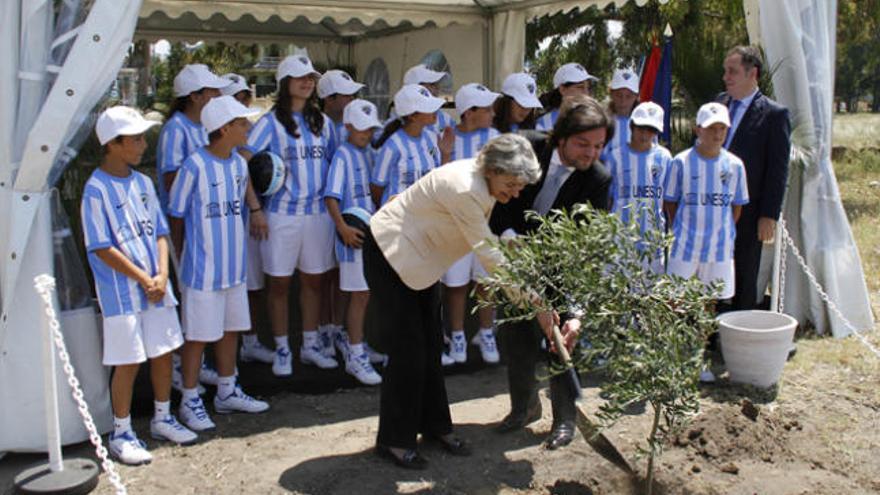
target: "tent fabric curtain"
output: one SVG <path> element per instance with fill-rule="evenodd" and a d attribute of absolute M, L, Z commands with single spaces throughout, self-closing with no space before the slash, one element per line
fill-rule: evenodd
<path fill-rule="evenodd" d="M 760 0 L 761 40 L 767 56 L 768 67 L 777 68 L 773 78 L 776 99 L 790 109 L 793 122 L 793 158 L 790 169 L 789 186 L 783 212 L 790 234 L 819 282 L 843 314 L 858 330 L 872 329 L 874 325 L 868 292 L 858 251 L 841 200 L 831 160 L 831 149 L 837 2 L 833 0 Z M 811 321 L 819 333 L 830 331 L 836 337 L 843 337 L 851 333 L 843 322 L 831 313 L 790 252 L 785 273 L 784 311 L 802 322 Z"/>
<path fill-rule="evenodd" d="M 525 52 L 525 15 L 518 11 L 506 11 L 495 14 L 492 19 L 492 38 L 490 58 L 493 65 L 493 71 L 491 79 L 494 88 L 500 88 L 506 75 L 522 71 L 524 66 Z"/>

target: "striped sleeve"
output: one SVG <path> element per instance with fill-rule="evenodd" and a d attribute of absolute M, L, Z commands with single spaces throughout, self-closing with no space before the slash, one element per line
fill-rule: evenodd
<path fill-rule="evenodd" d="M 334 155 L 328 171 L 327 180 L 325 186 L 323 197 L 330 197 L 342 202 L 346 163 L 346 157 L 347 153 L 344 149 L 340 148 Z"/>
<path fill-rule="evenodd" d="M 84 190 L 81 206 L 81 214 L 84 243 L 87 251 L 93 251 L 113 246 L 112 237 L 112 233 L 103 207 L 104 203 L 101 193 L 97 188 L 87 184 Z"/>
<path fill-rule="evenodd" d="M 326 157 L 333 157 L 339 145 L 337 132 L 335 130 L 335 125 L 331 119 L 325 114 L 324 117 L 324 125 L 322 131 L 322 137 L 326 147 Z"/>
<path fill-rule="evenodd" d="M 158 237 L 167 236 L 170 234 L 170 230 L 167 219 L 160 206 L 155 189 L 151 181 L 146 180 L 146 188 L 148 192 L 150 206 L 149 206 L 150 210 L 154 212 L 156 218 L 154 223 L 157 227 L 156 232 Z"/>
<path fill-rule="evenodd" d="M 171 188 L 168 210 L 168 215 L 180 218 L 184 217 L 191 201 L 192 192 L 195 188 L 197 180 L 197 169 L 191 160 L 187 160 L 184 164 L 174 181 Z"/>
<path fill-rule="evenodd" d="M 185 138 L 183 129 L 169 121 L 162 130 L 158 142 L 158 151 L 157 156 L 158 168 L 159 174 L 173 173 L 177 172 L 180 168 L 186 157 L 184 147 Z"/>
<path fill-rule="evenodd" d="M 679 202 L 681 198 L 682 181 L 683 173 L 683 158 L 677 156 L 670 164 L 668 173 L 666 175 L 664 186 L 664 201 L 673 202 Z"/>
<path fill-rule="evenodd" d="M 251 129 L 248 136 L 248 141 L 244 148 L 252 154 L 255 154 L 270 148 L 274 137 L 274 127 L 272 123 L 271 111 L 261 117 L 255 125 Z"/>
<path fill-rule="evenodd" d="M 389 138 L 379 150 L 376 158 L 376 162 L 371 175 L 371 183 L 383 187 L 387 185 L 390 177 L 391 167 L 396 164 L 399 158 L 399 152 L 396 146 L 392 140 L 394 138 Z"/>
<path fill-rule="evenodd" d="M 743 205 L 749 203 L 750 200 L 747 187 L 746 172 L 743 163 L 738 160 L 733 162 L 736 172 L 735 171 L 736 183 L 734 193 L 734 197 L 732 203 L 735 205 Z"/>

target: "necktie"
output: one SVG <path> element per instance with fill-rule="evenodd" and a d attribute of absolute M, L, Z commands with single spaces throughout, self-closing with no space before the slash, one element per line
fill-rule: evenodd
<path fill-rule="evenodd" d="M 741 100 L 737 100 L 733 99 L 731 103 L 729 111 L 731 126 L 726 137 L 724 145 L 725 149 L 729 148 L 732 141 L 735 130 L 733 126 L 734 120 L 741 104 Z"/>
<path fill-rule="evenodd" d="M 551 171 L 534 202 L 533 209 L 541 215 L 547 215 L 552 206 L 562 182 L 564 175 L 567 170 L 564 166 L 556 165 Z"/>

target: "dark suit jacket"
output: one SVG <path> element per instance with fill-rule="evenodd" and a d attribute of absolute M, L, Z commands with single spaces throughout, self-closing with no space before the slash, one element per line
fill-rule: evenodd
<path fill-rule="evenodd" d="M 750 202 L 743 208 L 743 217 L 756 220 L 758 216 L 778 219 L 787 182 L 789 157 L 791 144 L 790 140 L 791 128 L 788 110 L 765 96 L 759 90 L 744 114 L 728 149 L 741 159 L 745 164 Z M 728 107 L 731 99 L 726 93 L 722 93 L 717 100 Z"/>
<path fill-rule="evenodd" d="M 506 204 L 496 204 L 489 223 L 493 231 L 497 236 L 510 227 L 519 234 L 529 233 L 536 228 L 535 222 L 528 222 L 524 211 L 532 209 L 534 201 L 544 183 L 554 149 L 549 143 L 547 134 L 539 131 L 520 131 L 531 143 L 542 169 L 541 179 L 535 184 L 526 186 L 517 198 L 513 199 Z M 611 176 L 605 166 L 596 161 L 587 171 L 575 170 L 561 186 L 551 208 L 552 209 L 570 210 L 576 203 L 589 203 L 596 209 L 607 210 Z"/>

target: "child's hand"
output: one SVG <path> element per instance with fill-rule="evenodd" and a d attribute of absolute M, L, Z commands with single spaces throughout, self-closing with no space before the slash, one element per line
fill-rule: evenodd
<path fill-rule="evenodd" d="M 342 240 L 345 245 L 351 247 L 358 249 L 362 248 L 364 232 L 346 224 L 341 226 L 337 229 Z"/>
<path fill-rule="evenodd" d="M 161 274 L 161 273 L 153 277 L 153 286 L 147 293 L 148 300 L 153 303 L 156 303 L 164 299 L 166 292 L 168 279 L 166 274 Z"/>
<path fill-rule="evenodd" d="M 250 226 L 250 235 L 257 240 L 264 240 L 268 238 L 269 232 L 268 224 L 265 213 L 261 210 L 252 212 L 249 220 Z"/>
<path fill-rule="evenodd" d="M 441 138 L 438 143 L 438 146 L 440 150 L 442 155 L 446 156 L 450 156 L 453 150 L 454 144 L 454 140 L 455 136 L 452 127 L 446 127 L 443 132 Z"/>

